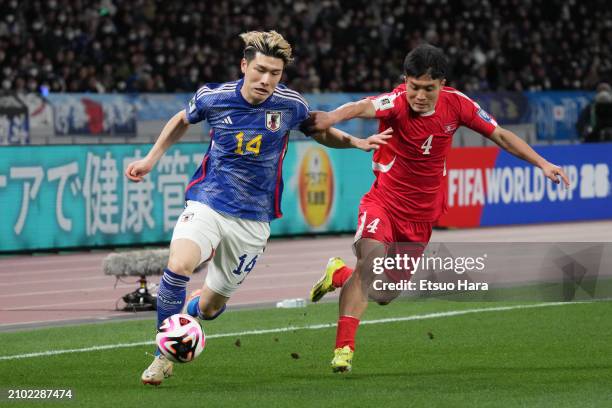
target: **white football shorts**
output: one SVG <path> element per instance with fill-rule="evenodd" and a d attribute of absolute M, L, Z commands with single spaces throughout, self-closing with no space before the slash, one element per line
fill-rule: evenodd
<path fill-rule="evenodd" d="M 252 270 L 264 251 L 270 234 L 269 222 L 265 222 L 243 219 L 221 214 L 206 205 L 199 202 L 190 200 L 177 222 L 173 232 L 172 241 L 179 239 L 188 239 L 195 242 L 200 248 L 202 256 L 201 262 L 205 262 L 211 252 L 211 244 L 214 251 L 212 259 L 208 264 L 208 270 L 205 282 L 210 289 L 223 296 L 230 297 L 246 277 Z"/>

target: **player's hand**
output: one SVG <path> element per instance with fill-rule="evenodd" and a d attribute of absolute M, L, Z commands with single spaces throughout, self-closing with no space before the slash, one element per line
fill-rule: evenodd
<path fill-rule="evenodd" d="M 546 177 L 553 181 L 554 183 L 558 184 L 562 181 L 567 189 L 570 185 L 569 179 L 561 167 L 555 165 L 549 162 L 547 162 L 540 167 L 543 171 Z"/>
<path fill-rule="evenodd" d="M 137 182 L 143 181 L 143 177 L 147 174 L 152 170 L 153 164 L 146 159 L 142 159 L 133 162 L 128 165 L 125 171 L 125 175 L 128 179 L 132 181 Z"/>
<path fill-rule="evenodd" d="M 393 129 L 389 128 L 379 134 L 375 134 L 365 139 L 359 139 L 357 147 L 362 150 L 368 152 L 372 150 L 377 150 L 381 147 L 379 146 L 388 144 L 387 140 L 392 137 Z"/>
<path fill-rule="evenodd" d="M 321 111 L 310 111 L 310 117 L 307 119 L 308 123 L 306 127 L 308 131 L 313 132 L 320 131 L 328 129 L 334 125 L 335 123 L 330 113 Z"/>

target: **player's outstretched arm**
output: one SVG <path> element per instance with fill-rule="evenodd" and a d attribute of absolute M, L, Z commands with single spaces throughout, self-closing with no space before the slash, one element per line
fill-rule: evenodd
<path fill-rule="evenodd" d="M 364 99 L 354 102 L 350 102 L 343 105 L 330 112 L 316 112 L 313 118 L 313 122 L 311 128 L 313 130 L 325 130 L 337 123 L 355 118 L 367 118 L 371 119 L 376 117 L 376 111 L 373 102 L 369 99 Z"/>
<path fill-rule="evenodd" d="M 391 138 L 393 130 L 392 128 L 387 129 L 381 133 L 372 135 L 365 139 L 358 138 L 338 129 L 332 127 L 326 130 L 313 133 L 309 135 L 319 143 L 332 148 L 356 148 L 367 152 L 379 149 L 381 145 L 388 144 L 387 140 Z"/>
<path fill-rule="evenodd" d="M 532 149 L 528 144 L 515 134 L 508 130 L 498 126 L 489 137 L 494 142 L 499 146 L 513 155 L 534 165 L 542 169 L 546 177 L 558 184 L 562 180 L 566 187 L 570 186 L 569 178 L 560 167 L 549 162 Z"/>
<path fill-rule="evenodd" d="M 184 109 L 173 116 L 166 124 L 162 130 L 155 144 L 144 158 L 133 162 L 129 164 L 125 171 L 125 176 L 132 181 L 137 182 L 142 181 L 144 176 L 149 173 L 157 162 L 166 151 L 170 147 L 180 139 L 185 133 L 190 124 L 187 120 Z"/>

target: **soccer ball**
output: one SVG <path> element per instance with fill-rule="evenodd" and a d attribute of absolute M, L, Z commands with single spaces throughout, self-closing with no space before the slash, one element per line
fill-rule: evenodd
<path fill-rule="evenodd" d="M 189 315 L 185 314 L 176 314 L 169 317 L 163 321 L 159 329 L 156 339 L 157 346 L 163 356 L 174 362 L 181 363 L 186 363 L 194 360 L 203 350 L 205 346 L 205 335 L 200 325 L 196 319 Z"/>

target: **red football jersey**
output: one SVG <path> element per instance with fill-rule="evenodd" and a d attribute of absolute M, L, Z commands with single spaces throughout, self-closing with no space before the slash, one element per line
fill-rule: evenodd
<path fill-rule="evenodd" d="M 369 192 L 363 197 L 363 202 L 374 201 L 383 203 L 393 216 L 406 220 L 434 222 L 443 214 L 446 199 L 442 189 L 446 173 L 446 157 L 452 145 L 452 136 L 461 125 L 487 136 L 491 135 L 497 125 L 494 119 L 475 102 L 462 93 L 450 87 L 443 87 L 433 112 L 419 114 L 412 111 L 406 98 L 406 87 L 403 83 L 391 92 L 370 98 L 376 108 L 376 116 L 380 121 L 380 130 L 393 127 L 393 136 L 388 145 L 382 147 L 373 154 L 373 169 L 377 177 Z"/>

